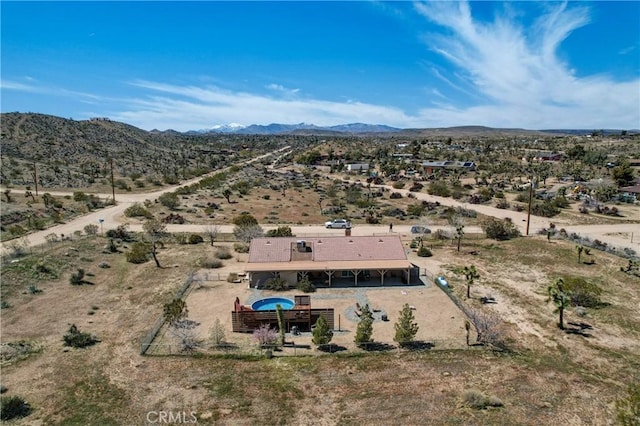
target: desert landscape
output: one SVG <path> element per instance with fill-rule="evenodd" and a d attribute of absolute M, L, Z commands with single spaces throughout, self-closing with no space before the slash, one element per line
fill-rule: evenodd
<path fill-rule="evenodd" d="M 170 418 L 173 423 L 224 424 L 538 424 L 542 423 L 613 424 L 631 400 L 640 365 L 640 281 L 637 260 L 640 206 L 614 198 L 602 202 L 605 170 L 592 169 L 604 177 L 578 184 L 551 175 L 534 190 L 526 187 L 527 162 L 520 176 L 490 178 L 486 171 L 444 172 L 432 179 L 410 173 L 418 164 L 374 162 L 377 174 L 350 173 L 321 164 L 303 164 L 311 153 L 339 152 L 341 140 L 298 148 L 283 142 L 246 152 L 218 169 L 152 189 L 117 190 L 115 205 L 109 201 L 108 185 L 77 188 L 50 187 L 36 195 L 32 185 L 4 180 L 1 339 L 3 397 L 18 396 L 28 403 L 29 415 L 11 421 L 16 424 L 154 424 Z M 419 279 L 408 286 L 399 281 L 385 286 L 291 288 L 280 291 L 250 287 L 246 271 L 250 239 L 264 235 L 302 238 L 347 236 L 346 229 L 326 229 L 324 221 L 345 217 L 352 222 L 349 236 L 397 236 Z M 269 295 L 293 299 L 296 295 L 309 295 L 312 307 L 334 309 L 334 325 L 330 345 L 315 344 L 313 332 L 285 333 L 285 345 L 262 345 L 253 333 L 233 333 L 231 315 L 236 297 L 244 306 Z M 405 304 L 417 329 L 410 342 L 398 342 L 396 334 Z M 373 310 L 370 342 L 356 340 L 365 304 Z M 566 289 L 561 318 L 552 290 L 560 278 Z M 90 344 L 78 349 L 68 342 L 79 335 Z M 365 158 L 379 147 L 358 142 Z M 439 192 L 440 182 L 461 193 L 454 196 Z M 381 170 L 395 164 L 399 176 L 391 178 Z M 182 303 L 175 323 L 170 316 L 176 301 Z M 88 207 L 92 196 L 105 203 Z M 429 227 L 429 231 L 412 232 L 413 226 Z M 610 142 L 593 140 L 594 149 Z M 436 277 L 446 278 L 447 286 L 438 285 Z M 544 197 L 557 201 L 546 217 L 550 203 Z M 492 193 L 487 201 L 476 198 Z"/>

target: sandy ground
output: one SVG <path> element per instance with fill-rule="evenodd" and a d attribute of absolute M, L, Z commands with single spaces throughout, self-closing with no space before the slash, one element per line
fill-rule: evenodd
<path fill-rule="evenodd" d="M 395 324 L 404 303 L 411 305 L 419 330 L 415 340 L 434 343 L 442 347 L 459 347 L 465 345 L 464 315 L 442 290 L 423 276 L 421 285 L 384 287 L 334 288 L 321 288 L 310 294 L 312 308 L 334 308 L 335 335 L 332 342 L 351 350 L 356 349 L 354 342 L 355 331 L 359 320 L 356 314 L 356 303 L 362 305 L 367 304 L 374 309 L 374 341 L 394 345 Z M 231 332 L 231 315 L 235 298 L 248 305 L 261 298 L 271 296 L 293 297 L 302 293 L 294 289 L 286 292 L 275 292 L 249 288 L 247 282 L 231 283 L 225 281 L 230 272 L 243 273 L 247 255 L 237 255 L 238 262 L 225 262 L 225 267 L 218 269 L 202 269 L 197 272 L 196 279 L 186 300 L 190 319 L 199 323 L 195 330 L 199 338 L 208 340 L 212 326 L 218 318 L 225 329 L 225 337 L 228 342 L 249 348 L 256 345 L 251 334 Z M 440 273 L 440 263 L 432 258 L 419 258 L 410 252 L 409 259 L 432 274 Z M 287 340 L 303 345 L 311 345 L 311 333 L 302 333 L 297 336 L 287 335 Z M 173 336 L 165 331 L 154 343 L 167 344 L 174 342 Z M 213 257 L 217 248 L 206 247 Z M 386 314 L 389 321 L 382 321 L 382 314 Z M 221 242 L 218 246 L 228 246 Z"/>

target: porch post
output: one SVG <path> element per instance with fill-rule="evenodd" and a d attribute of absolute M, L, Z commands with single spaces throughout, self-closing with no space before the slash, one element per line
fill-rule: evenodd
<path fill-rule="evenodd" d="M 378 272 L 380 275 L 380 281 L 382 287 L 384 284 L 384 276 L 387 272 L 387 270 L 378 270 Z"/>
<path fill-rule="evenodd" d="M 354 279 L 355 285 L 357 288 L 358 278 L 358 274 L 362 271 L 360 270 L 353 270 L 351 271 L 354 275 Z"/>

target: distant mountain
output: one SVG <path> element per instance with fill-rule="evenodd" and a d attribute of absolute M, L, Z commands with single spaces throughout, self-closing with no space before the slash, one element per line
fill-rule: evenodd
<path fill-rule="evenodd" d="M 217 125 L 207 130 L 197 130 L 185 132 L 190 134 L 223 133 L 248 134 L 258 134 L 262 135 L 275 134 L 322 132 L 351 133 L 379 133 L 398 132 L 402 129 L 392 127 L 384 125 L 374 125 L 362 123 L 354 123 L 331 126 L 319 126 L 307 123 L 287 124 L 272 123 L 268 125 L 261 125 L 253 124 L 246 127 L 238 124 L 221 125 Z"/>

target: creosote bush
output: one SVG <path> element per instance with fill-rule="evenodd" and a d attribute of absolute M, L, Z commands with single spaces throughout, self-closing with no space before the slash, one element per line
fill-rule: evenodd
<path fill-rule="evenodd" d="M 219 259 L 226 260 L 232 258 L 233 256 L 229 250 L 225 247 L 226 248 L 221 248 L 216 251 L 215 257 Z"/>
<path fill-rule="evenodd" d="M 235 252 L 240 253 L 248 253 L 249 251 L 249 244 L 243 243 L 234 243 L 233 247 Z"/>
<path fill-rule="evenodd" d="M 219 268 L 223 266 L 223 262 L 221 260 L 217 259 L 206 259 L 201 261 L 201 267 L 209 269 L 214 269 Z"/>
<path fill-rule="evenodd" d="M 69 329 L 67 333 L 63 337 L 66 346 L 70 346 L 76 348 L 84 348 L 93 345 L 99 341 L 96 337 L 88 333 L 80 332 L 75 324 L 72 324 Z"/>
<path fill-rule="evenodd" d="M 430 257 L 433 255 L 430 249 L 424 246 L 423 246 L 419 248 L 417 252 L 417 256 L 422 257 Z"/>
<path fill-rule="evenodd" d="M 126 254 L 126 258 L 129 263 L 139 264 L 147 262 L 149 259 L 149 253 L 151 252 L 151 248 L 150 244 L 141 242 L 137 242 L 131 245 L 131 249 Z"/>

